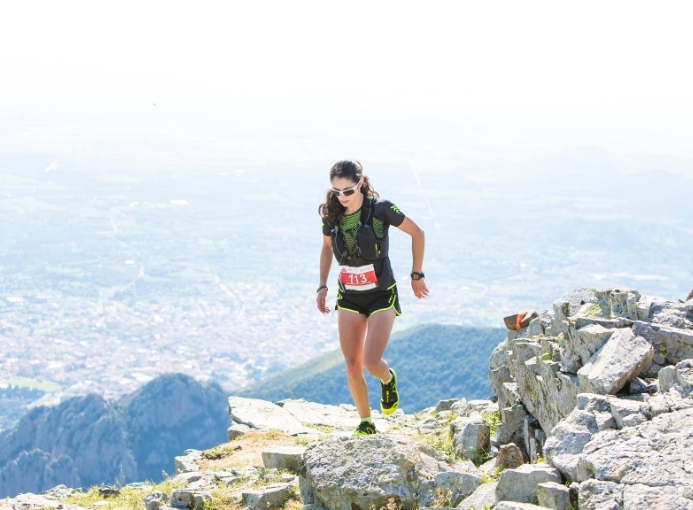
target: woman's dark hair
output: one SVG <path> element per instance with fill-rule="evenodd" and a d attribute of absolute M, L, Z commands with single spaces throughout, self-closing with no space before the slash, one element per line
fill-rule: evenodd
<path fill-rule="evenodd" d="M 369 196 L 378 197 L 379 195 L 370 184 L 367 176 L 363 174 L 363 167 L 357 160 L 342 160 L 334 164 L 330 171 L 330 182 L 335 178 L 345 178 L 349 179 L 355 184 L 361 179 L 360 191 L 365 198 Z M 320 205 L 318 210 L 321 217 L 325 218 L 332 224 L 337 224 L 343 216 L 346 208 L 340 203 L 336 194 L 331 189 L 327 191 L 325 202 Z"/>

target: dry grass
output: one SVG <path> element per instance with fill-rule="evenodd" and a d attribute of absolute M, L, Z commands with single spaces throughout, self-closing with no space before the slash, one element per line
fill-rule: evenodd
<path fill-rule="evenodd" d="M 297 438 L 286 434 L 280 431 L 272 430 L 268 431 L 252 431 L 235 440 L 218 446 L 204 452 L 199 467 L 199 471 L 217 471 L 226 468 L 235 468 L 251 466 L 258 468 L 263 466 L 261 454 L 263 450 L 270 446 L 297 446 Z"/>

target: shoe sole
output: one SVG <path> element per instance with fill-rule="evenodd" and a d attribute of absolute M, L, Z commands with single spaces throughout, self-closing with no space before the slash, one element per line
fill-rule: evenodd
<path fill-rule="evenodd" d="M 397 401 L 391 408 L 387 409 L 384 408 L 381 400 L 380 407 L 381 411 L 384 415 L 388 416 L 392 414 L 396 411 L 400 403 L 399 394 L 397 390 L 398 399 Z M 397 377 L 395 369 L 391 369 L 393 376 L 395 380 L 395 388 L 397 385 Z"/>

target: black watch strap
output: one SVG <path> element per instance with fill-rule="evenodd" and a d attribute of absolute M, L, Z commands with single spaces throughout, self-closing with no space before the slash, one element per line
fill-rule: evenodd
<path fill-rule="evenodd" d="M 321 285 L 317 288 L 316 292 L 320 292 L 323 288 L 324 289 L 328 290 L 328 287 L 325 285 Z"/>

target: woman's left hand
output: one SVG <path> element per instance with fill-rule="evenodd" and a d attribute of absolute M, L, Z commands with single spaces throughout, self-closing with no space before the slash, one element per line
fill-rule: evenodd
<path fill-rule="evenodd" d="M 411 280 L 412 288 L 416 297 L 420 299 L 428 296 L 429 292 L 426 285 L 424 278 L 417 280 Z"/>

